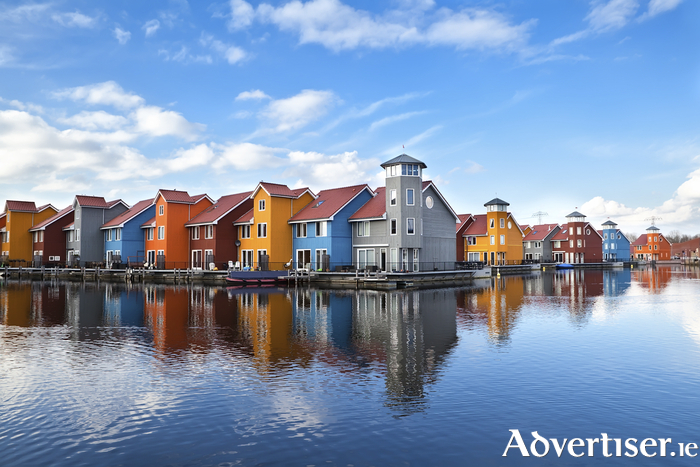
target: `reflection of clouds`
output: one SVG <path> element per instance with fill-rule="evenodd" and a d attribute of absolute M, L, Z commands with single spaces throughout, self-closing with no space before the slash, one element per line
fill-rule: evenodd
<path fill-rule="evenodd" d="M 280 420 L 284 422 L 287 430 L 294 431 L 317 431 L 333 421 L 327 414 L 328 408 L 324 406 L 320 406 L 318 400 L 314 401 L 307 400 L 302 394 L 302 388 L 294 388 L 293 393 L 291 389 L 276 393 L 272 397 L 272 404 Z"/>

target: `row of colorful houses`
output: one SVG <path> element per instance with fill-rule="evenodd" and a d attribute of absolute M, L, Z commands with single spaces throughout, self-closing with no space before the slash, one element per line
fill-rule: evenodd
<path fill-rule="evenodd" d="M 293 189 L 281 184 L 260 182 L 253 191 L 226 195 L 215 201 L 206 194 L 191 195 L 185 191 L 161 189 L 154 196 L 130 206 L 121 199 L 108 201 L 104 197 L 77 195 L 71 205 L 60 210 L 51 205 L 37 206 L 31 201 L 7 201 L 0 219 L 1 263 L 32 265 L 83 265 L 100 264 L 110 267 L 141 265 L 161 269 L 184 268 L 207 269 L 281 269 L 294 267 L 318 270 L 372 269 L 398 271 L 450 270 L 465 262 L 482 262 L 489 265 L 519 264 L 523 262 L 555 262 L 586 263 L 635 259 L 670 259 L 670 244 L 654 225 L 632 244 L 611 220 L 598 231 L 577 211 L 570 213 L 563 224 L 520 225 L 508 209 L 509 203 L 497 198 L 485 203 L 485 214 L 457 214 L 433 183 L 422 178 L 426 164 L 404 153 L 382 164 L 385 174 L 385 186 L 373 189 L 366 184 L 323 190 L 316 194 L 306 187 Z"/>

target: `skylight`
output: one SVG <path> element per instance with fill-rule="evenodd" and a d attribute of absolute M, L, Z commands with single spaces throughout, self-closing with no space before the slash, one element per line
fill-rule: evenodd
<path fill-rule="evenodd" d="M 318 207 L 322 204 L 323 204 L 325 200 L 321 200 L 314 206 L 313 207 L 313 208 L 317 208 Z"/>

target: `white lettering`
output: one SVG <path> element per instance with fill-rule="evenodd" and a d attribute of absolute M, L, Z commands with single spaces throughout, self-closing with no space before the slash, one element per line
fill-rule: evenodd
<path fill-rule="evenodd" d="M 531 433 L 534 438 L 530 448 L 534 456 L 539 457 L 545 457 L 548 453 L 550 448 L 549 443 L 547 439 L 540 436 L 537 431 Z M 541 454 L 537 452 L 536 445 L 540 441 L 544 446 L 544 452 Z"/>
<path fill-rule="evenodd" d="M 636 457 L 638 454 L 638 450 L 636 446 L 637 439 L 633 438 L 628 438 L 625 442 L 625 446 L 628 450 L 625 454 L 625 456 L 630 457 Z"/>
<path fill-rule="evenodd" d="M 684 455 L 684 443 L 678 443 L 680 448 L 680 456 L 683 457 Z"/>
<path fill-rule="evenodd" d="M 572 449 L 575 447 L 583 447 L 585 444 L 583 440 L 579 438 L 574 438 L 569 442 L 568 447 L 568 451 L 571 456 L 576 457 L 581 457 L 585 454 L 583 452 L 578 454 Z"/>
<path fill-rule="evenodd" d="M 612 455 L 608 450 L 608 443 L 612 440 L 608 437 L 607 433 L 601 433 L 601 438 L 603 450 L 603 453 L 604 457 L 611 457 Z"/>
<path fill-rule="evenodd" d="M 589 457 L 593 457 L 594 453 L 594 444 L 599 443 L 601 439 L 597 438 L 593 438 L 595 439 L 590 438 L 586 438 L 586 439 L 588 443 L 588 455 Z"/>
<path fill-rule="evenodd" d="M 649 454 L 646 449 L 648 446 L 652 447 L 656 447 L 657 443 L 655 439 L 651 438 L 647 438 L 642 441 L 640 445 L 640 451 L 644 457 L 653 457 L 657 455 L 657 453 Z"/>
<path fill-rule="evenodd" d="M 661 458 L 666 456 L 666 444 L 671 443 L 672 439 L 670 438 L 662 439 L 664 438 L 659 438 L 660 454 Z"/>
<path fill-rule="evenodd" d="M 516 447 L 520 449 L 521 455 L 525 457 L 529 457 L 530 455 L 524 442 L 520 434 L 518 429 L 512 429 L 508 430 L 512 433 L 512 435 L 506 448 L 502 456 L 507 458 L 508 449 Z M 514 438 L 516 442 L 516 445 L 512 445 Z"/>
<path fill-rule="evenodd" d="M 696 457 L 698 453 L 692 454 L 690 452 L 691 449 L 695 450 L 699 448 L 698 447 L 696 443 L 688 443 L 685 448 L 685 452 L 687 456 L 692 457 Z"/>
<path fill-rule="evenodd" d="M 557 438 L 551 438 L 552 443 L 557 454 L 557 457 L 561 457 L 561 455 L 563 452 L 566 446 L 568 439 L 565 438 L 560 446 Z"/>

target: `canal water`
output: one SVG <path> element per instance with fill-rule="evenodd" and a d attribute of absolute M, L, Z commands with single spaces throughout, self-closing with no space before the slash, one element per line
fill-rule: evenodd
<path fill-rule="evenodd" d="M 668 451 L 678 451 L 678 442 L 700 444 L 700 272 L 678 266 L 628 270 L 580 270 L 494 278 L 469 287 L 381 292 L 340 290 L 108 284 L 57 282 L 0 282 L 0 464 L 4 466 L 88 466 L 377 465 L 447 466 L 452 465 L 687 465 L 700 463 L 700 457 L 625 457 L 624 439 L 673 438 Z M 535 431 L 544 438 L 622 438 L 624 455 L 604 458 L 599 444 L 591 457 L 574 458 L 565 450 L 559 459 L 553 447 L 545 458 L 524 457 L 517 447 L 502 456 L 516 428 L 529 448 Z"/>

